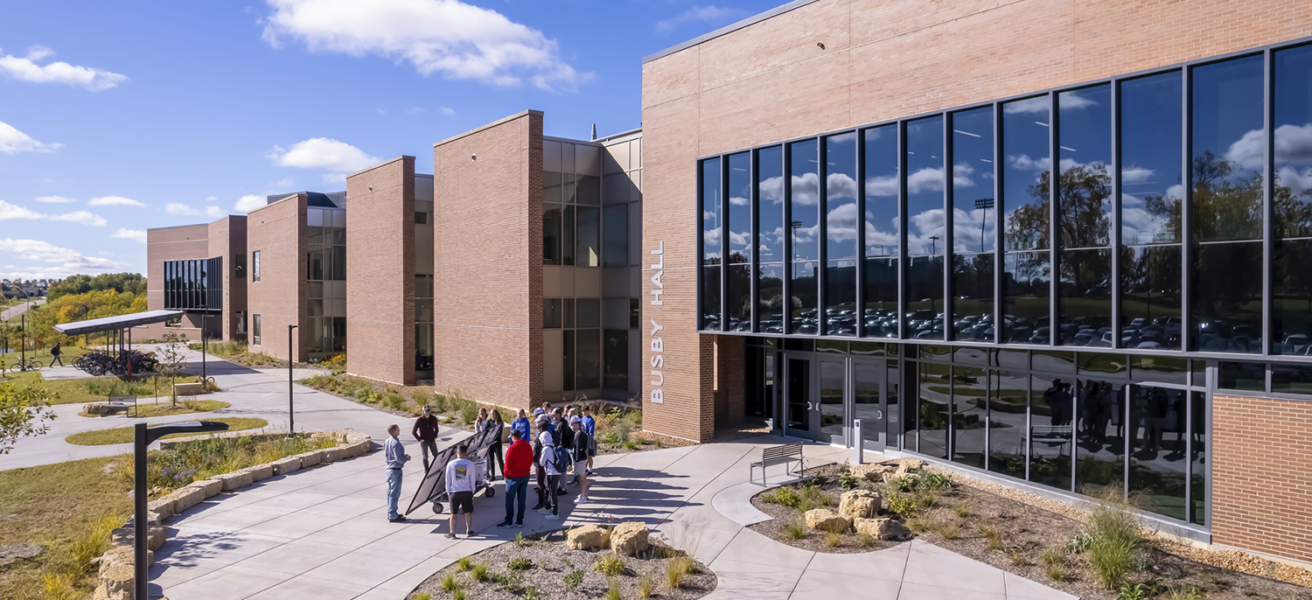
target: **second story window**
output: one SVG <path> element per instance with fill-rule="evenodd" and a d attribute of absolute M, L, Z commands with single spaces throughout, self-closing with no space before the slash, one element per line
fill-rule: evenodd
<path fill-rule="evenodd" d="M 254 251 L 252 254 L 252 282 L 259 282 L 261 277 L 260 272 L 260 251 Z"/>

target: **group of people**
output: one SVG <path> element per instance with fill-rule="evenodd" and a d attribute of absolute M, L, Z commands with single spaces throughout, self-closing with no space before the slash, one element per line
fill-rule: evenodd
<path fill-rule="evenodd" d="M 559 520 L 560 497 L 567 495 L 565 476 L 572 471 L 574 478 L 568 483 L 579 487 L 576 503 L 588 503 L 588 479 L 596 452 L 595 433 L 596 422 L 589 409 L 553 408 L 546 403 L 533 411 L 531 419 L 523 408 L 509 426 L 510 446 L 503 451 L 501 436 L 496 436 L 488 451 L 486 468 L 489 482 L 495 480 L 498 465 L 505 482 L 505 519 L 496 526 L 503 528 L 523 527 L 530 476 L 535 471 L 537 502 L 532 508 L 550 521 Z M 472 537 L 473 494 L 476 488 L 475 464 L 467 458 L 469 448 L 462 443 L 456 450 L 456 456 L 445 465 L 445 486 L 450 502 L 450 528 L 445 537 L 455 538 L 458 515 L 464 514 L 466 536 Z M 400 427 L 392 424 L 384 449 L 387 472 L 387 517 L 390 522 L 403 522 L 407 519 L 398 512 L 402 468 L 410 459 L 399 438 Z M 439 425 L 429 406 L 424 406 L 422 415 L 413 424 L 412 435 L 420 445 L 426 473 L 431 467 L 431 460 L 436 460 Z M 479 409 L 474 431 L 503 430 L 505 424 L 499 410 L 489 410 Z"/>

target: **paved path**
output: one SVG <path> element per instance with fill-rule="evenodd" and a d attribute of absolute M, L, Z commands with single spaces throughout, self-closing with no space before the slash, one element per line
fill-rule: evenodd
<path fill-rule="evenodd" d="M 242 492 L 217 496 L 170 522 L 172 536 L 151 571 L 152 598 L 164 594 L 173 600 L 228 600 L 301 597 L 321 599 L 399 600 L 430 575 L 462 557 L 511 540 L 515 531 L 493 527 L 503 517 L 503 496 L 476 499 L 475 538 L 446 539 L 447 523 L 424 506 L 405 524 L 387 523 L 384 508 L 384 475 L 378 451 L 351 460 L 261 482 Z M 581 523 L 640 519 L 708 564 L 720 579 L 711 599 L 794 600 L 846 597 L 922 600 L 970 598 L 1056 600 L 1070 596 L 918 540 L 871 553 L 838 555 L 802 551 L 763 537 L 734 521 L 752 516 L 746 483 L 749 463 L 778 438 L 761 437 L 743 441 L 598 457 L 591 504 L 577 506 L 565 498 L 566 521 L 551 523 L 529 510 L 524 529 L 534 532 Z M 845 458 L 848 452 L 822 446 L 807 446 L 808 464 Z M 417 459 L 405 470 L 403 509 L 421 478 Z"/>
<path fill-rule="evenodd" d="M 139 421 L 154 423 L 193 421 L 199 418 L 228 417 L 256 417 L 268 420 L 270 428 L 286 431 L 288 427 L 288 390 L 286 369 L 262 371 L 244 367 L 210 356 L 207 362 L 207 370 L 223 391 L 201 396 L 202 399 L 223 401 L 231 404 L 230 408 L 207 413 L 166 416 L 138 420 L 119 416 L 92 418 L 78 416 L 82 403 L 53 406 L 57 418 L 51 422 L 51 432 L 36 438 L 20 438 L 11 454 L 0 456 L 0 470 L 32 466 L 85 458 L 123 454 L 131 451 L 131 444 L 80 446 L 67 443 L 64 438 L 78 432 L 127 426 Z M 300 385 L 294 385 L 295 425 L 298 432 L 350 428 L 381 437 L 390 423 L 398 423 L 406 419 Z M 69 371 L 75 374 L 83 373 L 70 366 L 42 370 L 43 377 L 57 378 Z M 189 372 L 201 373 L 199 352 L 188 351 Z M 310 376 L 306 370 L 297 370 L 296 378 Z M 140 399 L 152 403 L 154 399 Z"/>
<path fill-rule="evenodd" d="M 0 310 L 0 321 L 7 321 L 12 318 L 17 317 L 27 310 L 29 305 L 27 302 L 13 307 Z M 30 306 L 36 306 L 45 303 L 45 299 L 35 299 L 30 302 Z"/>

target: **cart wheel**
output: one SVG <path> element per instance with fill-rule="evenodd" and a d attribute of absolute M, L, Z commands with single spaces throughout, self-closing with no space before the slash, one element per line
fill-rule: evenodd
<path fill-rule="evenodd" d="M 432 506 L 434 514 L 442 514 L 444 510 L 443 504 L 439 502 L 433 502 Z"/>
<path fill-rule="evenodd" d="M 487 486 L 485 493 L 485 497 L 490 498 L 494 496 L 495 494 L 495 490 L 493 487 L 489 486 L 488 488 Z"/>

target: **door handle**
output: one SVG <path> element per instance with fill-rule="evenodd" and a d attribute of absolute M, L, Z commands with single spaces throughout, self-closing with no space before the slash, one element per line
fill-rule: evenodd
<path fill-rule="evenodd" d="M 882 410 L 877 410 L 876 414 L 878 419 L 883 419 L 883 414 Z"/>

